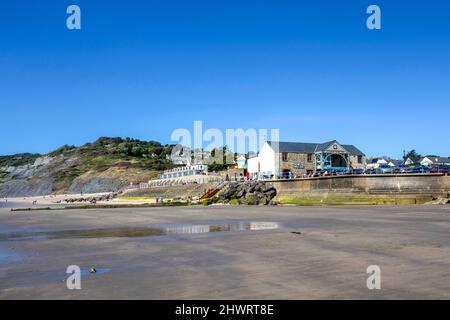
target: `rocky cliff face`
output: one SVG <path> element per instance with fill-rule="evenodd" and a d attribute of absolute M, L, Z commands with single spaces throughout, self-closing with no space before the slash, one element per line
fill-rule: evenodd
<path fill-rule="evenodd" d="M 50 157 L 44 156 L 36 159 L 34 163 L 29 165 L 14 167 L 0 167 L 0 172 L 2 172 L 0 187 L 0 197 L 18 197 L 47 195 L 57 193 L 81 193 L 116 192 L 133 182 L 139 182 L 149 180 L 152 176 L 151 171 L 137 168 L 121 167 L 112 167 L 100 172 L 95 170 L 89 170 L 84 173 L 77 171 L 80 159 L 76 158 L 67 158 L 63 156 Z"/>
<path fill-rule="evenodd" d="M 2 172 L 2 184 L 0 184 L 0 196 L 5 197 L 34 196 L 39 195 L 50 194 L 52 190 L 52 186 L 55 180 L 51 175 L 49 171 L 49 164 L 53 162 L 54 159 L 50 157 L 39 157 L 33 164 L 20 166 L 16 167 L 12 166 L 0 168 L 0 172 Z"/>

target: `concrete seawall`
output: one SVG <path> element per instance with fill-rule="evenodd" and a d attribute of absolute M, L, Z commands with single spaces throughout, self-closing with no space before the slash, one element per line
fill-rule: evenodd
<path fill-rule="evenodd" d="M 288 203 L 309 205 L 314 204 L 405 204 L 424 203 L 438 197 L 447 197 L 450 190 L 450 176 L 446 176 L 441 174 L 409 174 L 407 175 L 364 175 L 344 176 L 322 177 L 303 179 L 283 180 L 276 180 L 270 181 L 276 188 L 278 192 L 276 199 L 283 203 Z"/>

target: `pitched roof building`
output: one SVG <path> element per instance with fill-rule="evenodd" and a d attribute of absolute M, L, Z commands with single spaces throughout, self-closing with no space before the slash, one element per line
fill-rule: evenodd
<path fill-rule="evenodd" d="M 430 166 L 431 165 L 450 165 L 450 157 L 435 157 L 429 156 L 421 159 L 419 163 L 422 165 Z"/>
<path fill-rule="evenodd" d="M 248 159 L 248 171 L 254 176 L 274 177 L 281 176 L 300 176 L 320 170 L 345 170 L 351 168 L 365 167 L 366 163 L 365 154 L 355 146 L 342 144 L 335 140 L 322 143 L 284 142 L 271 141 L 267 141 L 261 149 L 257 157 Z"/>

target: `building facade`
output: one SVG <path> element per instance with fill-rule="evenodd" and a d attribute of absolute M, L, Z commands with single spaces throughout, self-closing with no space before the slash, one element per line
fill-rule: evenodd
<path fill-rule="evenodd" d="M 421 159 L 419 163 L 422 165 L 426 166 L 441 165 L 450 165 L 450 157 L 438 157 L 440 156 L 434 157 L 429 156 Z"/>
<path fill-rule="evenodd" d="M 164 173 L 160 175 L 160 179 L 169 179 L 180 178 L 185 176 L 198 175 L 204 175 L 208 174 L 208 166 L 205 164 L 199 164 L 197 165 L 190 165 L 179 167 L 177 167 L 173 169 L 164 171 Z"/>
<path fill-rule="evenodd" d="M 307 175 L 317 171 L 336 170 L 345 170 L 359 168 L 365 168 L 366 164 L 366 155 L 353 145 L 343 145 L 335 140 L 324 143 L 275 142 L 273 141 L 267 141 L 262 147 L 258 155 L 248 159 L 248 170 L 251 176 L 256 177 L 268 178 L 287 177 L 299 177 Z"/>

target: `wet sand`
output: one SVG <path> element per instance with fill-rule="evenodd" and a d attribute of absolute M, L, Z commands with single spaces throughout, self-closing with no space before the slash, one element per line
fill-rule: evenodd
<path fill-rule="evenodd" d="M 421 298 L 450 299 L 450 206 L 399 206 L 311 207 L 278 206 L 272 207 L 197 206 L 185 207 L 36 211 L 13 212 L 0 207 L 0 299 L 262 299 L 416 299 Z M 67 290 L 65 269 L 70 265 L 79 265 L 82 269 L 81 290 Z M 369 290 L 366 286 L 368 265 L 378 265 L 381 269 L 381 290 Z M 87 271 L 94 266 L 99 272 L 92 275 Z"/>

